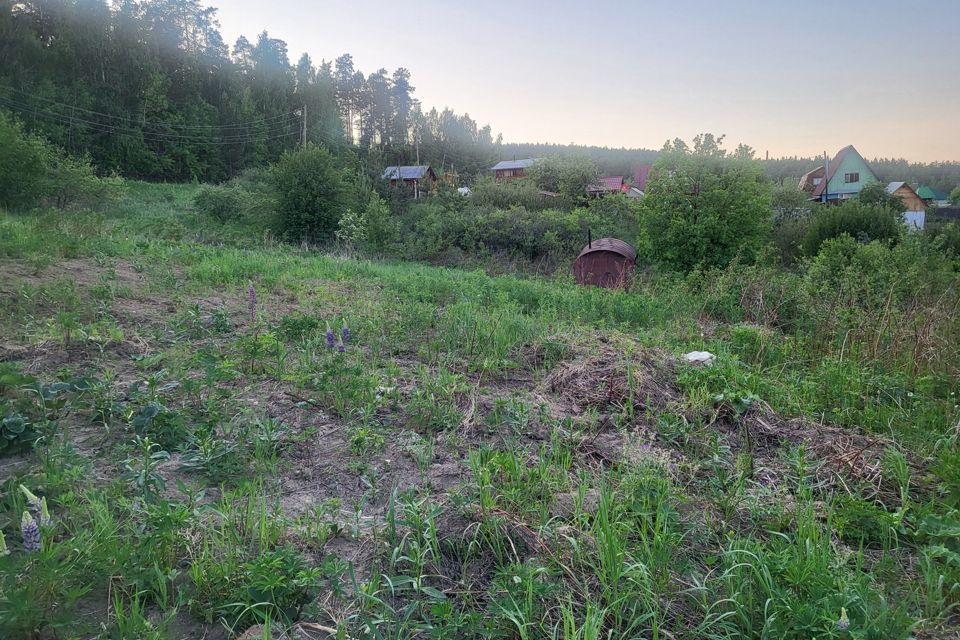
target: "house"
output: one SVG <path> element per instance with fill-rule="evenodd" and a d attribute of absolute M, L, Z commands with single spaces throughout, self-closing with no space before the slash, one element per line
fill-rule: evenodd
<path fill-rule="evenodd" d="M 606 176 L 599 179 L 597 183 L 588 186 L 587 191 L 590 196 L 599 197 L 614 193 L 627 193 L 628 187 L 623 176 Z"/>
<path fill-rule="evenodd" d="M 804 174 L 800 179 L 799 188 L 807 193 L 812 195 L 813 191 L 821 184 L 825 170 L 823 166 L 819 166 Z"/>
<path fill-rule="evenodd" d="M 526 170 L 540 160 L 538 159 L 524 159 L 518 160 L 514 159 L 499 162 L 489 170 L 494 172 L 495 180 L 522 178 L 526 176 Z"/>
<path fill-rule="evenodd" d="M 863 187 L 878 180 L 876 176 L 862 156 L 852 145 L 848 145 L 839 151 L 834 158 L 827 163 L 825 167 L 818 167 L 804 175 L 799 187 L 809 191 L 811 199 L 827 202 L 836 202 L 856 196 Z"/>
<path fill-rule="evenodd" d="M 892 182 L 887 185 L 886 190 L 890 194 L 899 197 L 906 207 L 907 212 L 925 211 L 927 205 L 910 185 L 905 182 Z"/>
<path fill-rule="evenodd" d="M 650 163 L 643 163 L 634 168 L 631 190 L 627 192 L 628 196 L 631 196 L 631 191 L 635 190 L 640 197 L 646 192 L 647 183 L 652 166 Z"/>
<path fill-rule="evenodd" d="M 605 238 L 593 241 L 588 240 L 588 244 L 581 251 L 572 267 L 573 274 L 578 284 L 597 286 L 607 288 L 628 288 L 632 281 L 636 257 L 636 250 L 629 244 L 621 240 L 613 238 Z"/>
<path fill-rule="evenodd" d="M 926 185 L 919 185 L 916 190 L 917 195 L 928 205 L 939 207 L 950 206 L 949 195 L 945 192 L 935 189 Z"/>
<path fill-rule="evenodd" d="M 382 179 L 390 181 L 390 185 L 393 187 L 403 184 L 410 188 L 414 198 L 419 198 L 422 186 L 431 187 L 437 182 L 437 177 L 432 168 L 428 165 L 419 165 L 415 166 L 390 166 L 386 168 L 382 175 Z"/>

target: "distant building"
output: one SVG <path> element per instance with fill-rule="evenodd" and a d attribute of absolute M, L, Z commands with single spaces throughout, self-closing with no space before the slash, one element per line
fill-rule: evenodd
<path fill-rule="evenodd" d="M 526 176 L 526 170 L 540 160 L 538 159 L 522 159 L 520 160 L 511 160 L 501 161 L 491 168 L 494 173 L 495 180 L 522 178 Z"/>
<path fill-rule="evenodd" d="M 819 166 L 804 174 L 800 179 L 799 188 L 811 195 L 820 184 L 822 182 L 825 170 L 823 166 Z"/>
<path fill-rule="evenodd" d="M 834 158 L 827 163 L 826 167 L 818 167 L 804 175 L 799 186 L 810 194 L 811 199 L 829 202 L 836 202 L 856 196 L 865 185 L 879 181 L 862 156 L 852 145 L 848 145 L 839 151 Z"/>
<path fill-rule="evenodd" d="M 410 188 L 414 198 L 419 198 L 423 186 L 432 187 L 437 181 L 437 177 L 432 168 L 428 165 L 419 165 L 415 166 L 390 166 L 386 168 L 381 178 L 390 181 L 390 185 L 394 187 L 403 184 Z"/>
<path fill-rule="evenodd" d="M 916 190 L 916 192 L 921 199 L 928 205 L 936 207 L 945 207 L 950 205 L 949 199 L 949 195 L 945 192 L 935 189 L 926 185 L 919 185 Z"/>
<path fill-rule="evenodd" d="M 908 212 L 913 212 L 924 211 L 926 208 L 926 204 L 912 187 L 905 182 L 892 182 L 887 185 L 886 190 L 889 194 L 899 197 L 905 205 Z"/>
<path fill-rule="evenodd" d="M 587 191 L 590 196 L 599 197 L 615 193 L 626 193 L 628 187 L 623 176 L 606 176 L 599 179 L 597 183 L 588 186 Z"/>
<path fill-rule="evenodd" d="M 652 166 L 650 163 L 643 163 L 635 167 L 633 174 L 633 181 L 631 186 L 631 190 L 636 190 L 640 196 L 646 192 L 647 184 Z M 628 196 L 631 195 L 628 190 Z"/>

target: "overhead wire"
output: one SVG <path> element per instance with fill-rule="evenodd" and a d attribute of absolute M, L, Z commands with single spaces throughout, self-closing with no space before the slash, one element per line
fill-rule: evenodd
<path fill-rule="evenodd" d="M 201 144 L 222 145 L 247 143 L 300 135 L 299 124 L 297 118 L 277 122 L 266 126 L 266 131 L 258 132 L 248 131 L 243 134 L 233 134 L 216 138 L 209 135 L 174 133 L 176 132 L 153 131 L 148 128 L 135 128 L 119 126 L 37 108 L 15 100 L 0 96 L 0 104 L 26 115 L 43 118 L 64 125 L 82 125 L 100 132 L 141 138 L 146 141 L 159 142 L 177 142 L 191 144 Z M 294 124 L 299 125 L 297 130 L 283 131 Z M 148 126 L 157 126 L 149 122 Z"/>
<path fill-rule="evenodd" d="M 284 113 L 264 118 L 259 118 L 245 122 L 220 125 L 193 125 L 169 122 L 150 122 L 153 126 L 194 130 L 204 130 L 209 129 L 218 130 L 240 128 L 256 126 L 291 117 L 299 117 L 300 109 L 294 109 Z M 67 104 L 45 97 L 32 94 L 9 87 L 2 87 L 3 90 L 7 90 L 25 97 L 47 103 L 61 108 L 115 120 L 125 121 L 136 126 L 140 123 L 130 118 L 91 110 Z"/>

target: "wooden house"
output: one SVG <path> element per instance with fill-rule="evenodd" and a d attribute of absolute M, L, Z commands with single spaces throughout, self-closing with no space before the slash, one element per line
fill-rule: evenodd
<path fill-rule="evenodd" d="M 597 183 L 587 186 L 588 195 L 595 197 L 601 197 L 615 193 L 626 193 L 629 188 L 623 176 L 606 176 L 600 178 Z"/>
<path fill-rule="evenodd" d="M 652 167 L 651 163 L 642 163 L 634 168 L 632 183 L 626 194 L 631 197 L 638 197 L 644 195 L 646 191 L 648 181 Z"/>
<path fill-rule="evenodd" d="M 526 177 L 529 168 L 539 160 L 537 159 L 524 159 L 518 160 L 514 159 L 499 162 L 490 169 L 494 174 L 495 180 L 513 179 Z"/>
<path fill-rule="evenodd" d="M 800 186 L 812 189 L 808 191 L 812 199 L 824 202 L 837 202 L 856 196 L 863 187 L 878 180 L 866 161 L 852 145 L 848 145 L 839 151 L 834 158 L 824 166 L 816 168 L 806 174 Z"/>
<path fill-rule="evenodd" d="M 927 205 L 924 201 L 910 185 L 905 182 L 892 182 L 887 185 L 886 190 L 889 194 L 899 197 L 906 207 L 907 212 L 925 211 Z"/>
<path fill-rule="evenodd" d="M 433 169 L 428 165 L 419 165 L 415 166 L 390 166 L 386 168 L 382 175 L 382 179 L 389 180 L 391 186 L 396 187 L 402 185 L 408 186 L 414 198 L 419 198 L 424 187 L 430 188 L 435 185 L 437 181 L 437 177 Z"/>
<path fill-rule="evenodd" d="M 938 207 L 950 206 L 949 195 L 945 192 L 935 189 L 926 185 L 919 185 L 916 190 L 916 192 L 921 199 L 928 205 Z"/>

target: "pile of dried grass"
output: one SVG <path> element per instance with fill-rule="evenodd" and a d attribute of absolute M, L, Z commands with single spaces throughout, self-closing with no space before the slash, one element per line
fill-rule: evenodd
<path fill-rule="evenodd" d="M 674 383 L 675 379 L 672 359 L 662 352 L 651 349 L 643 349 L 627 355 L 610 344 L 600 344 L 595 349 L 578 351 L 573 359 L 562 362 L 549 374 L 545 381 L 547 389 L 563 398 L 580 410 L 590 407 L 624 409 L 632 395 L 635 410 L 653 409 L 661 410 L 680 397 Z"/>

